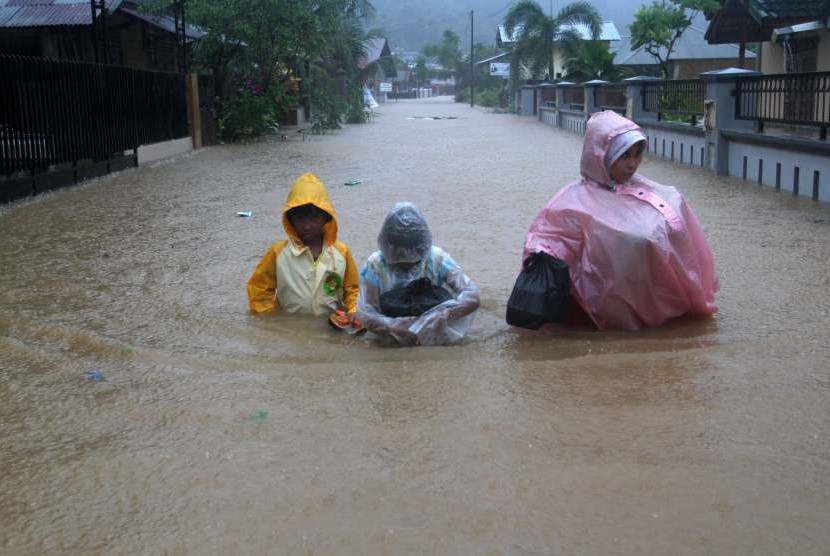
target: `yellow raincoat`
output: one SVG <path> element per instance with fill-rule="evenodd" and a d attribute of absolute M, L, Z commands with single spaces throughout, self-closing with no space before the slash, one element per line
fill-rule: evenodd
<path fill-rule="evenodd" d="M 272 312 L 280 309 L 285 312 L 321 315 L 343 308 L 350 314 L 355 312 L 359 287 L 357 266 L 349 249 L 344 243 L 337 240 L 338 227 L 336 214 L 332 206 L 323 183 L 314 173 L 306 173 L 298 178 L 293 185 L 283 208 L 282 219 L 283 227 L 289 239 L 275 242 L 264 255 L 247 284 L 250 309 L 256 313 Z M 329 214 L 332 218 L 323 229 L 323 250 L 315 261 L 308 247 L 304 245 L 288 219 L 287 213 L 290 209 L 310 203 Z"/>

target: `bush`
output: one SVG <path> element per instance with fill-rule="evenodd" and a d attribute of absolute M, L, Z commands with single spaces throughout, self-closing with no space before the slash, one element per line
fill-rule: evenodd
<path fill-rule="evenodd" d="M 297 106 L 296 97 L 286 92 L 282 84 L 273 84 L 267 91 L 263 91 L 259 86 L 244 81 L 233 95 L 218 102 L 216 109 L 217 115 L 216 122 L 218 134 L 222 140 L 227 142 L 242 141 L 249 141 L 261 135 L 278 132 L 279 126 L 279 117 L 286 110 Z"/>
<path fill-rule="evenodd" d="M 485 107 L 495 107 L 499 105 L 499 96 L 497 91 L 489 89 L 485 89 L 476 95 L 476 104 Z"/>
<path fill-rule="evenodd" d="M 475 104 L 484 107 L 495 107 L 499 106 L 499 90 L 488 88 L 483 89 L 476 89 L 475 94 Z M 470 92 L 468 88 L 457 90 L 455 97 L 455 102 L 464 103 L 468 103 L 470 98 Z"/>
<path fill-rule="evenodd" d="M 351 124 L 358 124 L 365 123 L 369 121 L 373 112 L 365 105 L 362 87 L 356 86 L 352 86 L 348 94 L 347 103 L 345 114 L 345 122 Z"/>

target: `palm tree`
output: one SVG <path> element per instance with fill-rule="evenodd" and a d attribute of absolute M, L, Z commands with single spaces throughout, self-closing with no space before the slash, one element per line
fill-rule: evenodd
<path fill-rule="evenodd" d="M 575 2 L 563 7 L 555 17 L 546 15 L 541 7 L 534 0 L 521 0 L 512 7 L 505 16 L 504 25 L 507 36 L 516 37 L 512 59 L 511 72 L 514 83 L 518 82 L 520 65 L 526 64 L 535 78 L 541 77 L 546 73 L 549 79 L 554 79 L 554 63 L 553 54 L 554 42 L 571 43 L 581 40 L 580 35 L 570 26 L 582 23 L 587 26 L 593 39 L 599 38 L 601 30 L 601 20 L 597 11 L 590 3 L 582 1 Z"/>
<path fill-rule="evenodd" d="M 566 75 L 569 80 L 579 80 L 602 79 L 608 81 L 616 81 L 623 75 L 621 69 L 614 65 L 614 54 L 608 50 L 607 46 L 601 42 L 595 41 L 582 41 L 575 50 L 568 49 L 565 65 Z"/>

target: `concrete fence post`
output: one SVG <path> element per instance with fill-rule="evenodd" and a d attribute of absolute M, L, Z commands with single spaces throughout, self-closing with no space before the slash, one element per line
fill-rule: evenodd
<path fill-rule="evenodd" d="M 752 131 L 754 127 L 754 122 L 736 119 L 735 108 L 736 104 L 735 85 L 737 78 L 746 76 L 761 75 L 756 71 L 733 67 L 727 69 L 705 72 L 700 75 L 705 84 L 704 127 L 706 140 L 705 163 L 719 175 L 728 175 L 729 167 L 729 149 L 728 140 L 722 135 L 721 130 L 731 130 Z"/>
<path fill-rule="evenodd" d="M 533 116 L 536 112 L 535 108 L 536 89 L 536 85 L 524 85 L 519 89 L 520 95 L 520 107 L 519 116 Z"/>

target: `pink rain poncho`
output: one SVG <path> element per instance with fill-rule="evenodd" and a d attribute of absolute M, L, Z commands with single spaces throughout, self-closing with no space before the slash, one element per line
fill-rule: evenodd
<path fill-rule="evenodd" d="M 535 252 L 545 252 L 569 264 L 572 297 L 600 329 L 635 329 L 661 325 L 670 319 L 684 315 L 708 315 L 718 311 L 713 298 L 719 288 L 711 251 L 698 220 L 682 196 L 674 187 L 661 185 L 635 174 L 626 183 L 614 184 L 606 167 L 605 158 L 611 142 L 617 135 L 640 128 L 633 122 L 611 111 L 593 115 L 587 125 L 581 161 L 582 180 L 568 185 L 555 195 L 533 222 L 525 240 L 523 260 Z"/>

